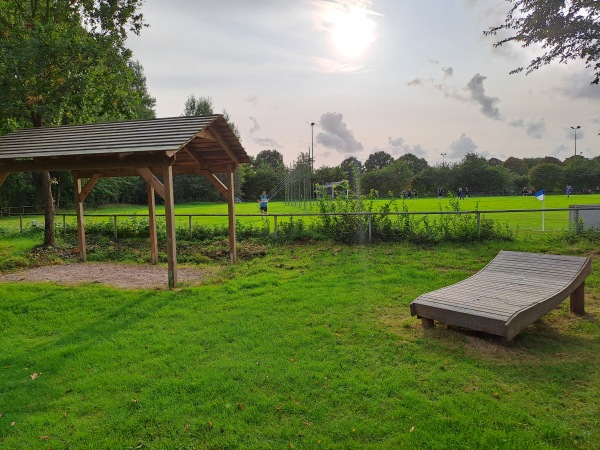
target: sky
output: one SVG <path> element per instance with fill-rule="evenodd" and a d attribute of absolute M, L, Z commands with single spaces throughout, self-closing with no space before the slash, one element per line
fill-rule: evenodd
<path fill-rule="evenodd" d="M 256 156 L 261 150 L 274 149 L 282 153 L 287 166 L 314 145 L 314 167 L 336 166 L 350 156 L 364 162 L 373 152 L 384 151 L 396 158 L 409 152 L 425 159 L 432 165 L 457 162 L 471 151 L 487 158 L 552 156 L 563 160 L 576 152 L 588 158 L 600 155 L 600 86 L 590 85 L 593 73 L 580 62 L 554 63 L 530 74 L 508 74 L 511 70 L 528 64 L 533 57 L 541 55 L 540 48 L 523 48 L 512 44 L 494 48 L 497 37 L 484 36 L 483 30 L 502 24 L 510 4 L 503 0 L 236 0 L 145 0 L 141 10 L 148 26 L 127 41 L 135 59 L 142 63 L 150 94 L 156 98 L 157 117 L 181 116 L 188 96 L 211 97 L 216 114 L 226 110 L 241 133 L 241 142 L 249 155 Z"/>

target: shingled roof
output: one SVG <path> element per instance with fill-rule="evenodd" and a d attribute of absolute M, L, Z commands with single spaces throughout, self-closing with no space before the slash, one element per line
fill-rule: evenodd
<path fill-rule="evenodd" d="M 52 127 L 22 129 L 0 137 L 0 173 L 27 171 L 54 170 L 77 170 L 92 171 L 103 176 L 135 175 L 135 167 L 159 168 L 166 163 L 172 163 L 174 174 L 189 173 L 199 173 L 207 170 L 213 173 L 225 172 L 228 166 L 251 162 L 240 142 L 222 115 L 165 118 L 140 121 L 118 122 Z"/>

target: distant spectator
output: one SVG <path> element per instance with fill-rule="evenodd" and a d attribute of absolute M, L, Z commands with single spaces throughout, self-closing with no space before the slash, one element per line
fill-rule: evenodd
<path fill-rule="evenodd" d="M 568 198 L 569 198 L 573 191 L 573 189 L 571 185 L 567 185 L 565 190 Z"/>

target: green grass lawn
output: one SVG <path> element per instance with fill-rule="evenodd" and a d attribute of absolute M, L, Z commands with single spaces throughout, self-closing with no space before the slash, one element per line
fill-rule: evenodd
<path fill-rule="evenodd" d="M 0 283 L 0 448 L 124 448 L 136 449 L 281 448 L 395 449 L 399 448 L 458 449 L 594 449 L 600 441 L 598 410 L 600 403 L 600 320 L 598 253 L 596 245 L 582 239 L 571 245 L 551 234 L 512 241 L 426 247 L 403 244 L 351 247 L 323 243 L 267 248 L 266 255 L 231 266 L 218 265 L 214 275 L 204 285 L 171 290 L 119 290 L 96 284 L 69 287 L 46 283 Z M 586 316 L 569 315 L 568 301 L 523 331 L 509 347 L 493 337 L 439 326 L 427 331 L 409 313 L 409 303 L 421 293 L 462 280 L 483 267 L 500 249 L 593 255 L 595 272 L 586 281 Z M 10 252 L 11 240 L 3 239 L 1 250 Z"/>

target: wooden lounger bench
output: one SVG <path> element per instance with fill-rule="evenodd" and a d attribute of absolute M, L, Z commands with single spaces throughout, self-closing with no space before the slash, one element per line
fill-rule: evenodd
<path fill-rule="evenodd" d="M 501 251 L 490 263 L 479 272 L 462 282 L 421 295 L 410 304 L 411 315 L 421 318 L 424 327 L 433 327 L 435 320 L 452 325 L 485 332 L 504 337 L 509 342 L 521 331 L 557 306 L 570 295 L 570 311 L 579 314 L 584 314 L 584 280 L 591 272 L 591 258 L 570 256 L 529 253 L 509 251 Z"/>

